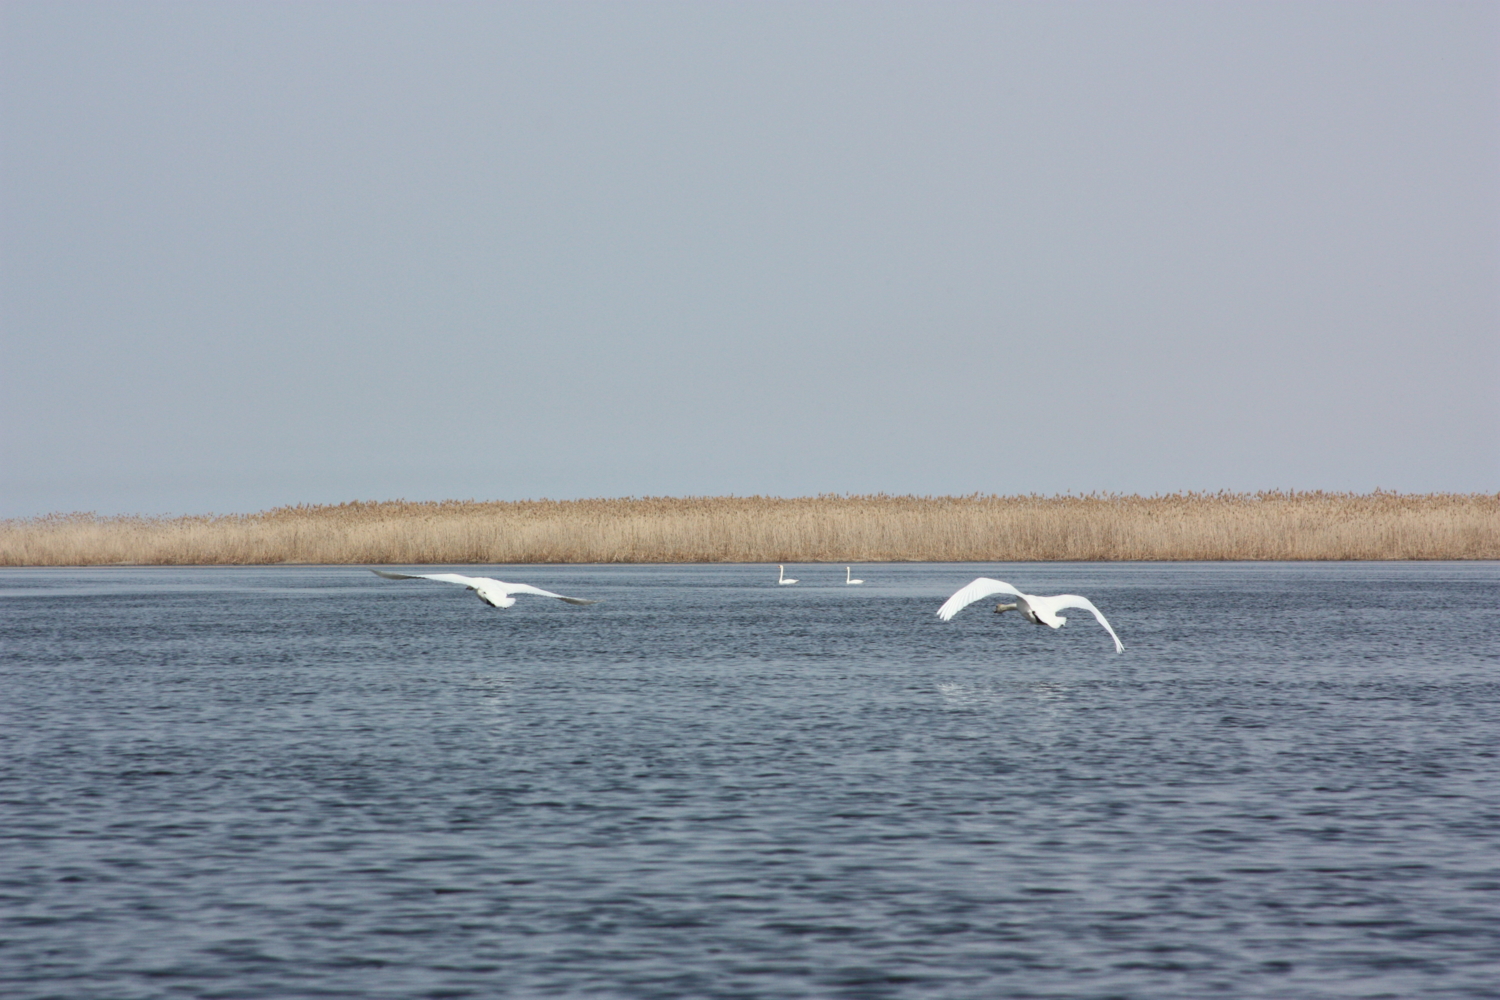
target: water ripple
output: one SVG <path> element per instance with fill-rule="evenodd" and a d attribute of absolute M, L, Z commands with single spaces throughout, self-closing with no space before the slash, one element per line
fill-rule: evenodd
<path fill-rule="evenodd" d="M 351 569 L 0 571 L 0 992 L 15 998 L 546 996 L 751 998 L 1126 997 L 1495 997 L 1500 974 L 1499 632 L 1495 565 L 869 567 L 856 595 L 799 567 L 799 588 L 767 586 L 764 567 L 528 567 L 522 579 L 607 602 L 585 610 L 543 601 L 496 613 L 443 587 L 398 587 Z M 942 597 L 981 571 L 1050 591 L 1090 593 L 1127 645 L 1117 657 L 1100 630 L 1081 620 L 1056 633 L 974 610 L 944 624 L 932 614 Z"/>

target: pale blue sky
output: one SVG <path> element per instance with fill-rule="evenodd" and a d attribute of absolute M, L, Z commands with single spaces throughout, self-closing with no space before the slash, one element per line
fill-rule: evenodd
<path fill-rule="evenodd" d="M 129 3 L 6 3 L 1 6 L 0 514 L 237 512 L 345 500 L 851 492 L 920 493 L 1302 489 L 1500 490 L 1500 6 L 1494 3 Z"/>

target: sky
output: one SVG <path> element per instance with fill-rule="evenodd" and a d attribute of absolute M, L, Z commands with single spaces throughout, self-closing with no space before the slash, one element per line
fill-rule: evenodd
<path fill-rule="evenodd" d="M 1500 3 L 838 3 L 86 3 L 2 1 L 0 37 L 0 518 L 83 510 L 106 514 L 246 513 L 292 503 L 711 495 L 1058 493 L 1292 489 L 1493 492 L 1500 490 Z"/>

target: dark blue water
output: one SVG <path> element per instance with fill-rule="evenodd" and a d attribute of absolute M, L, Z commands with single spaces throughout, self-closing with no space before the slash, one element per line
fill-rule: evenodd
<path fill-rule="evenodd" d="M 798 587 L 775 587 L 775 566 L 469 568 L 605 602 L 585 609 L 534 597 L 497 612 L 456 586 L 380 579 L 355 568 L 4 570 L 0 578 L 0 994 L 12 998 L 492 997 L 909 998 L 1498 997 L 1500 988 L 1500 569 L 1496 564 L 863 566 L 864 587 L 844 587 L 842 567 L 795 566 Z M 976 604 L 946 624 L 933 615 L 944 596 L 982 573 L 1037 592 L 1090 595 L 1122 636 L 1124 655 L 1083 611 L 1058 633 Z"/>

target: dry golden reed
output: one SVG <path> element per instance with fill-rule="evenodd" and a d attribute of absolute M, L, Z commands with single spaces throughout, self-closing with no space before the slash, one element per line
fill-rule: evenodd
<path fill-rule="evenodd" d="M 107 565 L 585 563 L 1198 560 L 1381 560 L 1500 559 L 1500 495 L 1289 492 L 1229 493 L 1150 496 L 822 496 L 806 498 L 734 497 L 646 498 L 502 502 L 356 502 L 337 505 L 283 507 L 256 514 L 159 518 L 79 514 L 0 520 L 0 566 Z"/>

